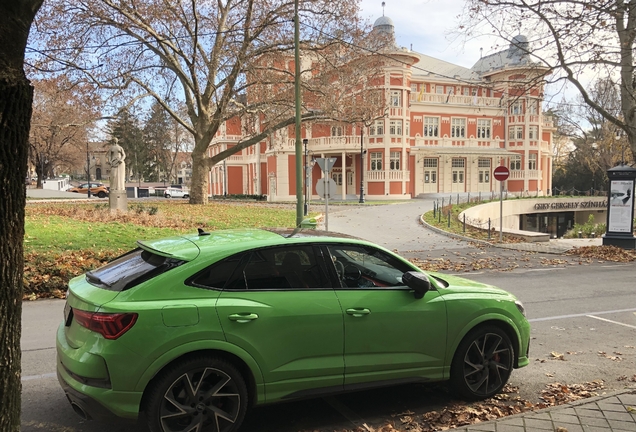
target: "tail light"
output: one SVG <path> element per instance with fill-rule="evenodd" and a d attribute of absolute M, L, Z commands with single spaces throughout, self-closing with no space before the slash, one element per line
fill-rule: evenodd
<path fill-rule="evenodd" d="M 133 327 L 138 317 L 138 313 L 109 313 L 91 312 L 75 309 L 73 309 L 73 316 L 78 324 L 90 330 L 101 334 L 104 338 L 112 340 L 117 339 Z"/>

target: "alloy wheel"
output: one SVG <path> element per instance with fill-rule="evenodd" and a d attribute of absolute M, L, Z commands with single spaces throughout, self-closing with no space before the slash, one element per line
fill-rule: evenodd
<path fill-rule="evenodd" d="M 221 370 L 214 368 L 206 367 L 188 371 L 177 378 L 168 388 L 164 395 L 160 410 L 160 421 L 162 428 L 165 432 L 201 432 L 205 431 L 222 432 L 231 431 L 239 415 L 241 406 L 241 397 L 236 383 L 228 374 Z"/>
<path fill-rule="evenodd" d="M 511 372 L 513 352 L 509 342 L 500 335 L 495 333 L 486 333 L 481 335 L 472 342 L 468 348 L 464 357 L 463 364 L 463 376 L 466 384 L 473 394 L 477 396 L 486 396 L 497 390 L 505 384 Z"/>

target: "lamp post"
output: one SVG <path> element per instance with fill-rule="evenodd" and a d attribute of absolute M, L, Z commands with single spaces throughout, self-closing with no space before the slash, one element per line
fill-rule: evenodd
<path fill-rule="evenodd" d="M 89 198 L 91 198 L 91 194 L 90 173 L 90 167 L 89 148 L 89 143 L 87 140 L 86 147 L 86 151 L 87 171 L 88 191 L 87 196 Z"/>
<path fill-rule="evenodd" d="M 361 146 L 360 155 L 360 165 L 361 169 L 360 188 L 360 194 L 359 203 L 363 203 L 365 202 L 364 195 L 364 162 L 365 164 L 364 158 L 363 139 L 363 135 L 364 125 L 361 125 L 360 131 L 360 135 L 361 139 L 360 142 Z"/>
<path fill-rule="evenodd" d="M 308 191 L 309 187 L 308 182 L 309 173 L 308 168 L 308 139 L 304 139 L 302 140 L 304 147 L 304 166 L 305 188 L 304 211 L 304 216 L 308 216 Z"/>

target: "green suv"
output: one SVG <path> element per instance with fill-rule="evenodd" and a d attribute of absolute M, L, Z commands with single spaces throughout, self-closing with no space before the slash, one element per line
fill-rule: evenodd
<path fill-rule="evenodd" d="M 208 232 L 137 243 L 138 247 L 98 269 L 70 281 L 63 321 L 57 331 L 57 371 L 60 382 L 75 412 L 86 418 L 114 416 L 145 421 L 152 432 L 199 431 L 237 431 L 249 406 L 407 382 L 448 380 L 453 391 L 465 399 L 484 399 L 499 393 L 514 368 L 527 366 L 530 328 L 519 300 L 501 289 L 446 275 L 425 273 L 398 255 L 366 241 L 322 231 L 242 229 Z"/>

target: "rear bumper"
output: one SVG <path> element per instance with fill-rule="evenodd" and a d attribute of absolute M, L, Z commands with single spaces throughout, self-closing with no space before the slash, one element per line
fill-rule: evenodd
<path fill-rule="evenodd" d="M 58 366 L 57 378 L 66 396 L 74 411 L 81 417 L 87 420 L 97 419 L 98 420 L 108 420 L 115 416 L 115 414 L 91 397 L 76 390 L 67 383 L 62 376 Z"/>

